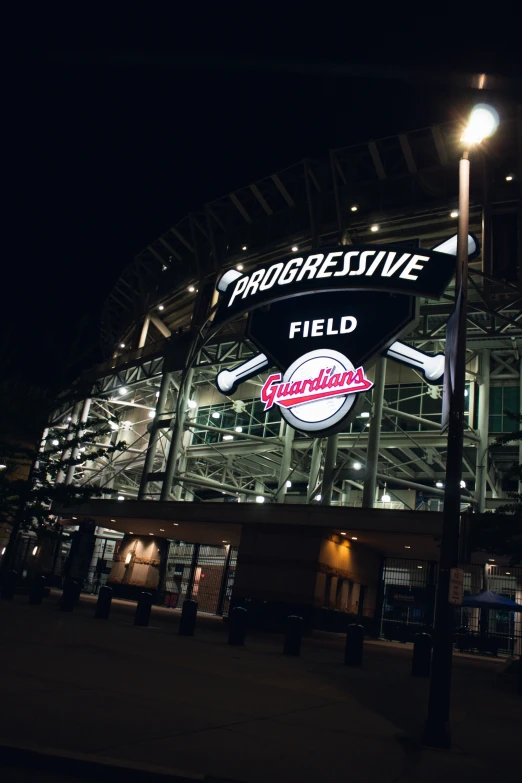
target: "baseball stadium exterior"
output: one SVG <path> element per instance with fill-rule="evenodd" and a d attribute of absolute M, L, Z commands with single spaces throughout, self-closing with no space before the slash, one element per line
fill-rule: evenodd
<path fill-rule="evenodd" d="M 257 355 L 244 313 L 216 328 L 217 283 L 229 269 L 247 275 L 252 268 L 351 245 L 391 246 L 420 253 L 455 235 L 458 213 L 459 124 L 450 122 L 330 152 L 324 160 L 306 160 L 216 200 L 184 218 L 139 253 L 120 278 L 104 306 L 101 333 L 107 361 L 86 371 L 75 385 L 76 402 L 58 405 L 43 436 L 41 451 L 49 450 L 80 425 L 84 436 L 97 421 L 111 422 L 112 434 L 72 455 L 78 464 L 61 473 L 58 481 L 97 487 L 97 497 L 73 508 L 52 508 L 65 525 L 59 551 L 52 559 L 55 580 L 67 573 L 83 582 L 84 590 L 95 593 L 106 583 L 122 598 L 136 598 L 144 589 L 152 592 L 157 603 L 175 607 L 189 597 L 197 600 L 201 611 L 227 615 L 231 604 L 247 605 L 253 622 L 276 628 L 289 613 L 300 613 L 309 626 L 341 630 L 354 615 L 374 634 L 399 640 L 432 625 L 444 491 L 446 435 L 441 434 L 442 386 L 429 382 L 413 363 L 396 363 L 392 351 L 364 367 L 369 380 L 340 431 L 323 435 L 291 428 L 274 401 L 278 376 L 268 367 L 238 383 L 228 395 L 216 387 L 216 375 L 243 366 Z M 518 444 L 490 448 L 498 436 L 520 428 L 508 414 L 521 411 L 522 277 L 521 158 L 522 114 L 515 109 L 506 114 L 494 139 L 471 156 L 470 230 L 481 250 L 470 263 L 466 380 L 466 410 L 461 507 L 464 516 L 495 509 L 517 485 L 504 479 L 506 466 L 521 459 Z M 401 339 L 430 358 L 444 354 L 447 322 L 455 304 L 453 279 L 439 299 L 419 298 L 420 312 L 413 329 Z M 466 592 L 478 592 L 486 586 L 522 602 L 522 570 L 502 558 L 462 551 Z M 489 635 L 498 649 L 520 653 L 522 632 L 520 614 L 491 613 Z M 462 608 L 460 624 L 478 630 L 478 610 Z M 315 381 L 310 379 L 278 391 L 294 397 Z M 122 439 L 128 448 L 99 455 L 103 448 Z M 292 328 L 301 335 L 309 330 L 300 319 Z M 350 383 L 354 374 L 347 366 L 342 382 Z M 334 335 L 341 327 L 332 318 L 328 327 Z"/>

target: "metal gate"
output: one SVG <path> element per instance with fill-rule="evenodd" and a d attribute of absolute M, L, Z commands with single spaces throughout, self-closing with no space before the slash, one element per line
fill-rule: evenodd
<path fill-rule="evenodd" d="M 231 547 L 230 545 L 214 546 L 172 541 L 169 547 L 165 580 L 165 605 L 174 608 L 181 605 L 187 597 L 198 601 L 198 611 L 221 615 L 227 615 L 235 573 L 238 547 Z"/>
<path fill-rule="evenodd" d="M 382 593 L 382 607 L 380 629 L 380 636 L 388 640 L 411 641 L 416 633 L 432 630 L 437 571 L 436 563 L 424 560 L 400 558 L 386 558 L 384 563 Z"/>

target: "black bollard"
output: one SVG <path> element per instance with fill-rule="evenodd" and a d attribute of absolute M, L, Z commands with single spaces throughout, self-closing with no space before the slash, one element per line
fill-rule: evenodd
<path fill-rule="evenodd" d="M 113 591 L 112 587 L 102 586 L 100 589 L 95 611 L 95 618 L 102 619 L 108 619 L 110 611 Z"/>
<path fill-rule="evenodd" d="M 198 602 L 192 599 L 186 599 L 183 604 L 180 622 L 178 632 L 180 635 L 189 636 L 193 636 L 195 627 L 198 606 Z"/>
<path fill-rule="evenodd" d="M 29 604 L 34 605 L 41 605 L 42 603 L 46 582 L 46 577 L 43 575 L 35 575 L 32 580 L 29 593 Z"/>
<path fill-rule="evenodd" d="M 299 656 L 300 652 L 302 635 L 302 619 L 300 616 L 292 615 L 287 618 L 285 634 L 283 654 L 291 656 Z"/>
<path fill-rule="evenodd" d="M 1 595 L 2 599 L 13 600 L 15 592 L 16 583 L 18 575 L 17 571 L 11 570 L 7 572 L 2 588 Z"/>
<path fill-rule="evenodd" d="M 64 581 L 62 596 L 59 607 L 61 611 L 73 611 L 75 605 L 77 601 L 78 587 L 78 583 L 74 580 L 67 577 Z"/>
<path fill-rule="evenodd" d="M 362 666 L 364 635 L 364 629 L 362 625 L 356 624 L 350 624 L 347 629 L 345 653 L 345 665 L 358 666 Z"/>
<path fill-rule="evenodd" d="M 140 595 L 138 600 L 135 614 L 134 625 L 138 626 L 147 627 L 149 623 L 152 605 L 152 594 L 148 592 L 142 592 Z"/>
<path fill-rule="evenodd" d="M 247 619 L 248 614 L 246 609 L 237 605 L 230 611 L 230 626 L 228 644 L 238 646 L 243 646 L 245 638 Z"/>
<path fill-rule="evenodd" d="M 426 677 L 430 677 L 431 662 L 432 640 L 431 635 L 424 633 L 419 633 L 414 635 L 414 642 L 412 664 L 412 668 L 411 672 L 413 676 Z"/>

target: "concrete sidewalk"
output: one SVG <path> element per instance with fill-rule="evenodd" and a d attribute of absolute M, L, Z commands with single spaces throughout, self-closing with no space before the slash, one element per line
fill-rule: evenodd
<path fill-rule="evenodd" d="M 151 766 L 186 774 L 255 783 L 328 780 L 385 781 L 485 781 L 504 774 L 512 778 L 520 768 L 518 744 L 522 731 L 522 701 L 514 694 L 495 690 L 492 683 L 497 661 L 455 657 L 452 723 L 455 748 L 450 752 L 430 750 L 419 745 L 426 713 L 428 682 L 410 677 L 411 647 L 367 643 L 364 666 L 360 670 L 343 666 L 343 638 L 331 635 L 304 640 L 300 659 L 282 657 L 282 637 L 251 634 L 244 649 L 226 645 L 226 629 L 220 619 L 199 617 L 195 638 L 178 637 L 179 612 L 156 609 L 149 629 L 132 626 L 133 605 L 116 606 L 108 621 L 94 620 L 93 601 L 86 598 L 72 614 L 60 612 L 52 599 L 40 607 L 29 606 L 25 597 L 0 604 L 0 737 L 3 745 L 27 743 L 32 747 L 110 759 L 115 763 Z M 2 780 L 13 774 L 12 767 L 4 765 Z"/>

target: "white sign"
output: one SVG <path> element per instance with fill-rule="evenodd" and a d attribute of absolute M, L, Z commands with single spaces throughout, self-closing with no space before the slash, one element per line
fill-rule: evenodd
<path fill-rule="evenodd" d="M 452 568 L 450 571 L 450 580 L 448 600 L 450 604 L 458 605 L 462 605 L 464 590 L 464 570 L 460 568 Z"/>

